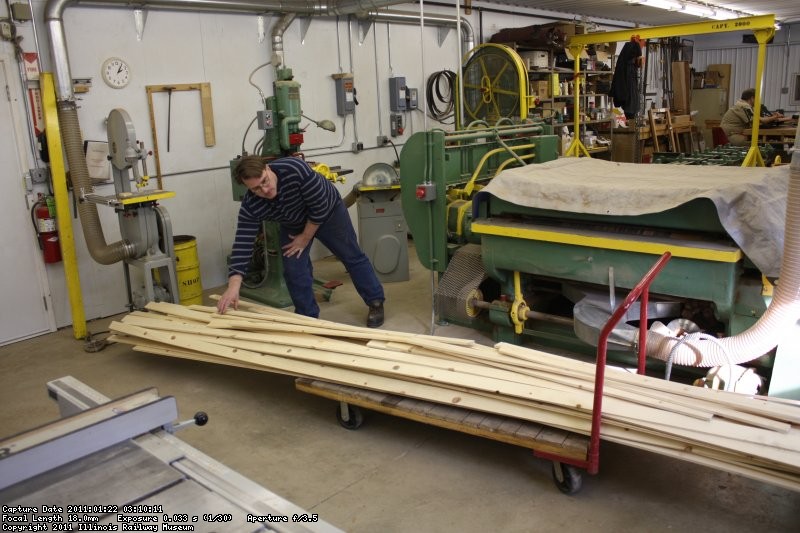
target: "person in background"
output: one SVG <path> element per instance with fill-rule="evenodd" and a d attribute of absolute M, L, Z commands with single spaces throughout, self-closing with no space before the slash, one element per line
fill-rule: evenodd
<path fill-rule="evenodd" d="M 304 160 L 296 157 L 286 157 L 266 162 L 265 158 L 251 155 L 242 157 L 235 167 L 234 179 L 248 189 L 241 202 L 230 262 L 228 286 L 218 302 L 217 309 L 223 314 L 229 306 L 237 310 L 240 289 L 252 252 L 256 237 L 264 221 L 278 222 L 280 226 L 280 244 L 283 251 L 284 276 L 296 313 L 317 318 L 320 311 L 313 292 L 313 271 L 309 248 L 315 238 L 319 239 L 345 266 L 359 295 L 368 306 L 367 327 L 380 327 L 384 321 L 384 291 L 368 258 L 360 248 L 352 223 L 341 197 L 333 184 L 311 168 Z"/>
<path fill-rule="evenodd" d="M 750 143 L 750 139 L 742 134 L 743 130 L 752 128 L 754 115 L 753 108 L 755 101 L 755 89 L 745 89 L 740 98 L 723 116 L 720 123 L 720 127 L 724 130 L 730 144 L 737 146 L 744 146 Z M 769 113 L 765 116 L 759 116 L 760 125 L 764 126 L 775 123 L 785 121 L 785 117 L 779 113 Z M 767 109 L 762 106 L 762 111 Z"/>

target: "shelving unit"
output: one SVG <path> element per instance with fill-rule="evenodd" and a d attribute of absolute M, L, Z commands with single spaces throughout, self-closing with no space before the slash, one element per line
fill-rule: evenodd
<path fill-rule="evenodd" d="M 529 114 L 541 114 L 542 119 L 550 121 L 560 136 L 565 125 L 574 135 L 574 122 L 565 118 L 574 116 L 572 110 L 575 98 L 572 94 L 575 72 L 571 69 L 549 67 L 547 68 L 529 68 L 528 72 L 531 96 L 531 107 Z M 586 130 L 594 131 L 597 139 L 604 138 L 608 140 L 608 144 L 601 145 L 584 142 L 590 155 L 611 153 L 612 117 L 608 108 L 607 85 L 610 86 L 613 70 L 589 70 L 580 72 L 584 80 L 579 98 L 580 112 L 585 119 L 580 122 L 581 134 L 585 136 Z M 598 90 L 598 84 L 603 88 Z M 568 94 L 562 94 L 566 90 Z"/>

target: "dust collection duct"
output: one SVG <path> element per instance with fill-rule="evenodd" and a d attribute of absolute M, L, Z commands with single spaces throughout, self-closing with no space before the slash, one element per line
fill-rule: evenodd
<path fill-rule="evenodd" d="M 264 14 L 280 13 L 285 16 L 275 24 L 272 36 L 273 53 L 282 56 L 282 35 L 296 15 L 311 16 L 331 16 L 350 15 L 384 22 L 415 24 L 420 22 L 419 15 L 377 10 L 396 4 L 406 3 L 406 0 L 334 0 L 330 3 L 310 0 L 281 1 L 260 0 L 256 1 L 226 0 L 197 1 L 193 0 L 149 0 L 144 5 L 145 9 L 175 11 Z M 131 9 L 139 6 L 129 0 L 48 0 L 45 6 L 45 20 L 50 40 L 52 64 L 56 91 L 57 110 L 62 132 L 62 139 L 74 189 L 89 194 L 93 189 L 83 151 L 83 141 L 77 114 L 77 107 L 74 96 L 63 22 L 63 13 L 67 7 L 115 7 Z M 78 202 L 78 211 L 87 247 L 92 258 L 100 264 L 109 265 L 131 257 L 135 250 L 131 244 L 123 240 L 108 244 L 103 233 L 96 205 L 88 202 Z M 454 17 L 436 15 L 422 19 L 428 24 L 442 26 L 456 26 L 458 22 Z M 463 19 L 460 24 L 463 39 L 468 51 L 474 46 L 472 28 Z"/>
<path fill-rule="evenodd" d="M 790 167 L 785 222 L 784 246 L 779 278 L 770 305 L 758 321 L 750 328 L 738 334 L 720 339 L 701 333 L 690 333 L 683 337 L 678 337 L 666 327 L 653 327 L 647 331 L 646 356 L 682 366 L 713 367 L 744 364 L 768 353 L 780 343 L 782 335 L 793 327 L 800 317 L 800 155 L 792 158 Z M 588 343 L 596 346 L 599 333 L 612 314 L 608 302 L 595 296 L 582 299 L 574 306 L 575 329 L 576 335 Z M 622 323 L 612 331 L 608 341 L 618 349 L 635 349 L 639 342 L 639 328 Z M 629 319 L 638 320 L 638 307 L 632 307 L 628 314 Z M 795 139 L 792 153 L 800 153 L 800 134 Z M 663 316 L 674 316 L 674 313 L 665 312 Z"/>
<path fill-rule="evenodd" d="M 671 336 L 666 336 L 654 331 L 648 331 L 646 350 L 648 355 L 665 361 L 671 356 L 675 364 L 706 367 L 745 363 L 765 354 L 778 345 L 782 335 L 793 327 L 800 317 L 800 155 L 800 131 L 796 136 L 790 168 L 786 210 L 784 245 L 779 278 L 771 304 L 763 315 L 751 328 L 734 336 L 708 341 L 687 340 L 683 342 Z"/>

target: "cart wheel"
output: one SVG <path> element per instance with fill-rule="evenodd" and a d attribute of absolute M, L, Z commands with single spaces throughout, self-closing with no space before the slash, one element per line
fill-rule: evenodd
<path fill-rule="evenodd" d="M 556 486 L 562 493 L 570 495 L 579 492 L 582 486 L 582 473 L 574 466 L 554 461 L 552 464 L 552 473 L 554 482 Z"/>
<path fill-rule="evenodd" d="M 342 401 L 336 408 L 336 418 L 340 425 L 346 429 L 351 430 L 356 430 L 363 424 L 364 418 L 362 410 L 357 406 L 352 406 Z M 346 410 L 347 416 L 347 420 L 344 419 L 343 410 Z"/>

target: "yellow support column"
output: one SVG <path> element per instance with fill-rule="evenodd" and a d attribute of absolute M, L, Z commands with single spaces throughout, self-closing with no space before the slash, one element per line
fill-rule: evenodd
<path fill-rule="evenodd" d="M 69 295 L 73 325 L 73 334 L 76 339 L 84 339 L 87 334 L 87 329 L 75 249 L 74 235 L 71 223 L 63 151 L 61 141 L 61 134 L 57 111 L 55 90 L 52 73 L 41 73 L 41 89 L 51 173 L 55 198 L 57 221 L 66 282 Z"/>
<path fill-rule="evenodd" d="M 564 155 L 568 157 L 581 157 L 579 156 L 591 157 L 580 138 L 580 88 L 581 84 L 580 71 L 580 56 L 584 47 L 583 45 L 570 45 L 568 48 L 574 59 L 574 74 L 573 87 L 574 100 L 573 125 L 573 140 Z"/>
<path fill-rule="evenodd" d="M 761 95 L 762 97 L 763 73 L 766 56 L 766 45 L 769 40 L 774 34 L 774 27 L 763 29 L 755 30 L 754 33 L 758 43 L 758 50 L 755 93 L 755 99 L 753 113 L 753 121 L 751 143 L 748 153 L 742 164 L 743 167 L 765 166 L 763 158 L 758 147 L 758 137 L 760 125 Z"/>

